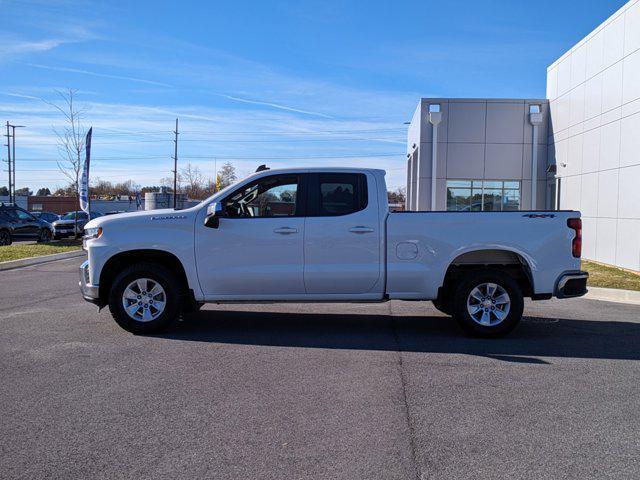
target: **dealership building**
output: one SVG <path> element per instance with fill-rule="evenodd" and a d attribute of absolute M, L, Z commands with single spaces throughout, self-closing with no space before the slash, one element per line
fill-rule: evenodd
<path fill-rule="evenodd" d="M 583 257 L 640 272 L 640 0 L 631 0 L 624 6 L 548 67 L 546 99 L 489 99 L 421 98 L 408 129 L 407 169 L 407 210 L 498 211 L 540 209 L 572 209 L 581 211 L 583 220 Z"/>

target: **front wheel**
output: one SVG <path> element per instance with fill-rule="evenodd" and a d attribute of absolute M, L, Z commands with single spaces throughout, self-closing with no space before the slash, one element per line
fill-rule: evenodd
<path fill-rule="evenodd" d="M 45 229 L 42 229 L 39 236 L 38 241 L 39 242 L 43 243 L 50 242 L 52 238 L 52 234 L 50 230 L 47 228 L 43 228 Z"/>
<path fill-rule="evenodd" d="M 496 270 L 487 269 L 472 273 L 459 283 L 455 291 L 453 303 L 454 317 L 462 328 L 471 335 L 490 337 L 505 335 L 514 329 L 522 318 L 524 302 L 522 292 L 516 281 L 507 274 Z"/>
<path fill-rule="evenodd" d="M 124 329 L 136 334 L 147 334 L 160 332 L 170 326 L 173 321 L 179 316 L 180 287 L 175 277 L 171 271 L 160 265 L 149 263 L 139 263 L 125 269 L 117 276 L 112 285 L 109 297 L 109 309 L 115 321 Z"/>
<path fill-rule="evenodd" d="M 10 232 L 7 230 L 0 230 L 0 246 L 6 246 L 11 245 L 12 241 L 12 237 Z"/>

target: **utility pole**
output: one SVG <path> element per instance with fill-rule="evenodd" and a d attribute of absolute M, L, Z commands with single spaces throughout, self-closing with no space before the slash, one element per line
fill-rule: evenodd
<path fill-rule="evenodd" d="M 214 157 L 214 193 L 217 193 L 217 157 Z"/>
<path fill-rule="evenodd" d="M 25 127 L 20 125 L 11 125 L 8 120 L 6 123 L 7 132 L 6 136 L 7 142 L 8 174 L 9 198 L 9 203 L 14 204 L 16 200 L 15 195 L 15 173 L 16 169 L 15 160 L 15 129 Z"/>
<path fill-rule="evenodd" d="M 10 125 L 12 129 L 12 141 L 13 145 L 12 150 L 12 155 L 13 169 L 12 167 L 13 179 L 12 183 L 13 185 L 13 193 L 14 203 L 15 201 L 15 195 L 16 183 L 15 179 L 16 169 L 16 165 L 15 142 L 15 129 L 18 128 L 24 128 L 24 126 L 18 125 Z"/>
<path fill-rule="evenodd" d="M 176 210 L 177 208 L 177 172 L 178 150 L 178 137 L 179 133 L 178 128 L 178 118 L 176 118 L 175 125 L 175 129 L 173 133 L 175 134 L 174 145 L 174 176 L 173 209 Z"/>
<path fill-rule="evenodd" d="M 11 158 L 10 125 L 8 120 L 6 123 L 7 132 L 6 136 L 7 140 L 7 150 L 8 172 L 8 178 L 9 200 L 9 204 L 12 204 L 12 162 Z"/>

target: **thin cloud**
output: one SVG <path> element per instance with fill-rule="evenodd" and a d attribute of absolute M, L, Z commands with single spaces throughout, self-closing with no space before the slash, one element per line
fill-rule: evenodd
<path fill-rule="evenodd" d="M 92 76 L 128 81 L 147 84 L 169 88 L 175 88 L 174 86 L 165 83 L 134 77 L 115 75 L 90 71 L 68 67 L 61 67 L 38 64 L 30 63 L 24 63 L 26 65 L 37 68 L 62 72 L 75 73 Z"/>
<path fill-rule="evenodd" d="M 234 101 L 250 104 L 267 106 L 287 111 L 309 115 L 316 116 L 329 119 L 333 119 L 334 117 L 324 114 L 316 112 L 303 110 L 279 104 L 268 102 L 247 99 L 224 94 L 215 94 L 215 95 Z"/>
<path fill-rule="evenodd" d="M 0 92 L 0 94 L 12 97 L 29 99 L 38 100 L 43 100 L 39 97 L 35 97 L 35 96 L 21 94 L 5 92 Z"/>
<path fill-rule="evenodd" d="M 161 82 L 128 76 L 107 74 L 87 70 L 68 67 L 62 67 L 31 63 L 26 63 L 26 65 L 37 68 L 63 72 L 76 73 L 86 75 L 122 80 L 169 88 L 177 88 L 176 86 Z M 216 93 L 214 95 L 234 101 L 248 104 L 264 106 L 287 111 L 329 119 L 335 118 L 322 113 L 305 110 L 271 102 L 247 99 L 226 94 Z"/>
<path fill-rule="evenodd" d="M 14 41 L 2 40 L 2 48 L 0 51 L 0 60 L 7 59 L 18 56 L 33 53 L 46 52 L 54 49 L 64 44 L 73 42 L 73 40 L 67 40 L 56 38 L 34 41 Z"/>

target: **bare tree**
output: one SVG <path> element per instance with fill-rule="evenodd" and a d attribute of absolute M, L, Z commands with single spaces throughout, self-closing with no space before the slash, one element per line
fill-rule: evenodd
<path fill-rule="evenodd" d="M 202 173 L 198 167 L 188 163 L 185 168 L 181 169 L 179 177 L 180 183 L 184 182 L 187 186 L 183 187 L 188 198 L 197 199 L 202 198 L 205 187 L 205 180 Z"/>
<path fill-rule="evenodd" d="M 85 141 L 86 131 L 82 123 L 86 110 L 75 103 L 75 99 L 77 91 L 73 89 L 63 90 L 55 90 L 59 97 L 58 102 L 44 101 L 63 115 L 65 123 L 62 128 L 54 128 L 54 132 L 58 139 L 58 150 L 60 158 L 57 162 L 60 172 L 68 178 L 76 198 L 76 212 L 79 207 L 79 183 L 82 166 L 83 151 L 85 147 Z M 77 214 L 76 219 L 75 231 L 77 232 Z"/>
<path fill-rule="evenodd" d="M 391 203 L 400 203 L 404 204 L 406 200 L 406 188 L 404 187 L 400 187 L 393 191 L 388 191 L 388 201 Z"/>

